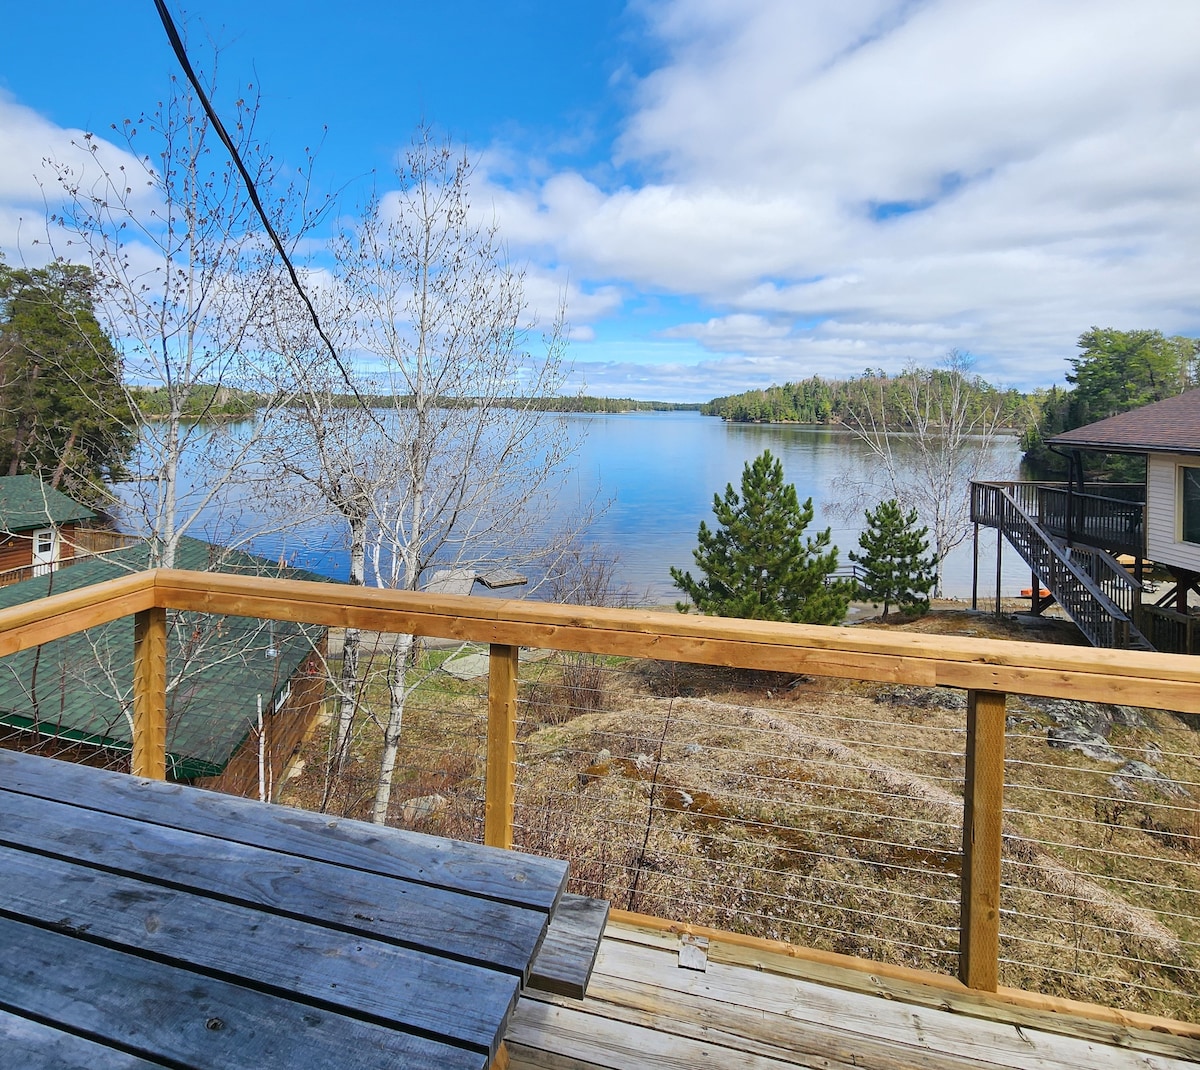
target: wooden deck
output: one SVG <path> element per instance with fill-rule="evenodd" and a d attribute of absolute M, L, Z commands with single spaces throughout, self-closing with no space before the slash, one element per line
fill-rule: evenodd
<path fill-rule="evenodd" d="M 827 1070 L 996 1070 L 1003 1067 L 1042 1070 L 1182 1070 L 1200 1061 L 1200 1040 L 1091 1019 L 1011 1005 L 974 993 L 933 986 L 714 942 L 704 972 L 680 967 L 679 936 L 618 921 L 609 923 L 585 1000 L 526 991 L 508 1028 L 507 1043 L 512 1070 L 696 1070 L 701 1067 L 794 1070 L 799 1067 Z"/>
<path fill-rule="evenodd" d="M 566 883 L 565 863 L 386 828 L 0 750 L 0 1066 L 17 1070 L 87 1066 L 222 1068 L 381 1067 L 482 1070 L 503 1054 L 500 1041 Z M 588 966 L 563 934 L 566 964 Z"/>

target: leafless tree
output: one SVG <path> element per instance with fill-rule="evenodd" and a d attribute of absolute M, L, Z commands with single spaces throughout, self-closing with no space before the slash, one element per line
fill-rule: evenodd
<path fill-rule="evenodd" d="M 311 519 L 317 511 L 345 527 L 349 559 L 348 580 L 353 586 L 365 585 L 368 524 L 373 514 L 373 498 L 380 482 L 392 479 L 386 461 L 391 446 L 383 440 L 381 414 L 371 409 L 369 399 L 356 392 L 360 386 L 311 356 L 313 344 L 297 336 L 290 348 L 300 367 L 295 395 L 290 406 L 278 413 L 269 432 L 271 469 L 290 478 L 276 485 L 267 493 L 283 513 L 296 508 L 298 487 L 306 516 Z M 336 777 L 346 760 L 360 692 L 359 659 L 361 640 L 358 628 L 344 629 L 341 666 L 337 685 L 339 709 L 331 774 Z"/>
<path fill-rule="evenodd" d="M 495 224 L 474 214 L 469 195 L 471 167 L 468 159 L 421 126 L 398 172 L 399 189 L 367 204 L 360 219 L 341 230 L 331 244 L 332 274 L 323 298 L 343 309 L 347 348 L 363 377 L 355 400 L 368 406 L 352 415 L 325 389 L 303 389 L 298 411 L 311 429 L 311 447 L 292 462 L 292 469 L 348 526 L 353 561 L 369 583 L 402 590 L 419 590 L 436 569 L 477 569 L 483 561 L 519 567 L 535 560 L 574 444 L 564 416 L 541 409 L 536 400 L 560 394 L 564 381 L 565 328 L 561 309 L 540 329 L 524 298 L 524 272 L 509 263 Z M 407 698 L 413 687 L 413 636 L 401 635 L 395 638 L 387 668 L 388 712 L 382 720 L 383 750 L 372 814 L 379 823 L 387 819 Z M 349 670 L 344 663 L 338 750 L 343 753 L 352 714 Z"/>
<path fill-rule="evenodd" d="M 914 509 L 933 535 L 935 559 L 939 567 L 949 553 L 970 534 L 970 480 L 1008 474 L 989 471 L 993 445 L 1002 425 L 1001 396 L 971 372 L 971 358 L 952 350 L 938 369 L 911 365 L 895 378 L 879 375 L 856 380 L 841 421 L 866 446 L 868 462 L 841 478 L 836 485 L 841 512 L 858 518 L 864 508 L 894 497 L 906 509 Z M 941 595 L 940 573 L 936 595 Z"/>
<path fill-rule="evenodd" d="M 256 397 L 262 417 L 290 397 L 292 362 L 271 348 L 272 322 L 287 286 L 280 259 L 264 232 L 246 188 L 196 97 L 186 84 L 173 78 L 170 91 L 154 112 L 113 127 L 139 163 L 113 165 L 98 138 L 86 134 L 79 157 L 54 163 L 66 206 L 52 217 L 51 240 L 57 253 L 73 260 L 85 255 L 97 280 L 98 314 L 123 356 L 131 404 L 140 432 L 126 504 L 153 545 L 152 564 L 173 565 L 180 539 L 236 484 L 243 484 L 255 470 L 261 421 L 237 434 L 214 434 L 203 418 L 233 398 Z M 309 202 L 306 183 L 281 186 L 277 167 L 255 130 L 257 103 L 252 87 L 235 105 L 235 122 L 226 124 L 264 202 L 271 206 L 274 227 L 292 247 L 316 224 L 327 204 Z"/>

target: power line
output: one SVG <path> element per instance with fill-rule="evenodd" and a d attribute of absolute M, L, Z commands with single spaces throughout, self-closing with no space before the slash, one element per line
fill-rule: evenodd
<path fill-rule="evenodd" d="M 364 410 L 369 410 L 332 342 L 326 333 L 316 310 L 302 285 L 294 266 L 263 206 L 253 180 L 238 150 L 213 107 L 188 58 L 184 44 L 164 0 L 155 0 L 155 5 L 175 55 L 198 98 L 209 121 L 227 150 L 243 181 L 252 204 L 288 272 L 292 285 L 304 304 L 320 338 L 328 350 L 344 381 Z"/>

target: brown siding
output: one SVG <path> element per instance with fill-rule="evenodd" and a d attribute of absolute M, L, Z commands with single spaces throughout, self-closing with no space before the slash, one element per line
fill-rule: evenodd
<path fill-rule="evenodd" d="M 77 532 L 79 524 L 74 523 L 60 525 L 58 548 L 59 561 L 64 562 L 75 556 L 75 544 L 78 538 Z"/>
<path fill-rule="evenodd" d="M 266 718 L 267 724 L 269 781 L 272 787 L 272 797 L 277 793 L 283 775 L 290 761 L 299 749 L 315 718 L 320 712 L 326 689 L 323 651 L 312 653 L 293 677 L 291 693 L 283 707 Z M 199 787 L 249 797 L 257 797 L 259 789 L 257 733 L 252 733 L 230 760 L 221 776 L 199 779 L 194 783 Z"/>
<path fill-rule="evenodd" d="M 0 538 L 0 573 L 13 569 L 29 566 L 32 562 L 32 541 L 30 535 L 16 535 L 8 534 Z"/>

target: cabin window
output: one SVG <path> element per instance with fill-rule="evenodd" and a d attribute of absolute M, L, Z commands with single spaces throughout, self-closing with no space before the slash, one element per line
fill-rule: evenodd
<path fill-rule="evenodd" d="M 1181 467 L 1181 489 L 1180 493 L 1181 513 L 1181 537 L 1183 541 L 1200 544 L 1200 468 L 1190 467 Z"/>

